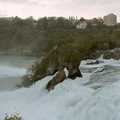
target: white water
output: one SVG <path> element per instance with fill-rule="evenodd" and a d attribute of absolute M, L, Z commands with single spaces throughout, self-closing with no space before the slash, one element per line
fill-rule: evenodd
<path fill-rule="evenodd" d="M 14 56 L 0 56 L 0 91 L 9 90 L 13 90 L 17 89 L 16 84 L 20 84 L 21 82 L 22 76 L 26 73 L 27 69 L 26 68 L 30 67 L 33 63 L 35 60 L 35 58 L 28 57 Z"/>
<path fill-rule="evenodd" d="M 83 76 L 83 78 L 77 78 L 74 80 L 67 79 L 63 82 L 57 85 L 54 90 L 53 90 L 49 92 L 45 89 L 45 87 L 48 82 L 54 76 L 49 76 L 45 78 L 38 82 L 34 85 L 29 88 L 22 88 L 15 91 L 9 92 L 1 92 L 0 95 L 0 114 L 1 120 L 5 117 L 5 113 L 8 113 L 8 115 L 11 115 L 11 113 L 20 112 L 20 116 L 21 116 L 26 120 L 120 120 L 120 73 L 119 75 L 120 69 L 120 61 L 112 60 L 104 60 L 101 58 L 99 58 L 100 64 L 92 65 L 86 65 L 86 63 L 91 61 L 92 60 L 82 61 L 80 68 L 82 72 Z"/>
<path fill-rule="evenodd" d="M 10 77 L 17 76 L 15 77 L 19 76 L 23 76 L 26 72 L 26 69 L 24 68 L 20 68 L 11 66 L 7 66 L 1 65 L 0 68 L 0 75 L 1 77 L 8 76 L 12 76 Z"/>

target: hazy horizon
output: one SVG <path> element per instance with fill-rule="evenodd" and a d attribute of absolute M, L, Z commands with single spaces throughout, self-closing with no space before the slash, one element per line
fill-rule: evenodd
<path fill-rule="evenodd" d="M 0 7 L 1 5 L 0 13 L 0 17 L 13 17 L 17 16 L 24 19 L 29 17 L 32 16 L 33 16 L 34 19 L 37 19 L 46 16 L 46 17 L 50 17 L 53 16 L 58 17 L 62 16 L 68 18 L 69 16 L 78 17 L 78 19 L 82 17 L 86 19 L 98 18 L 99 17 L 103 18 L 103 16 L 104 16 L 111 13 L 115 14 L 117 17 L 117 22 L 120 22 L 120 14 L 119 9 L 120 1 L 118 0 L 115 1 L 115 2 L 112 0 L 107 1 L 101 0 L 80 0 L 50 0 L 52 1 L 47 0 L 41 1 L 43 0 L 0 0 Z"/>

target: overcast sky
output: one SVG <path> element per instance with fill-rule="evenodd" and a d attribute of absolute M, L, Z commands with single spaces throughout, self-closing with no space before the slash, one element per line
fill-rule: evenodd
<path fill-rule="evenodd" d="M 26 18 L 30 16 L 32 16 L 36 19 L 37 19 L 44 16 L 54 16 L 58 17 L 60 16 L 67 17 L 71 16 L 80 18 L 83 17 L 87 19 L 93 18 L 96 17 L 102 17 L 110 13 L 113 13 L 118 16 L 116 17 L 118 18 L 117 21 L 120 22 L 120 0 L 0 0 L 0 17 L 6 17 L 17 16 L 21 18 Z"/>

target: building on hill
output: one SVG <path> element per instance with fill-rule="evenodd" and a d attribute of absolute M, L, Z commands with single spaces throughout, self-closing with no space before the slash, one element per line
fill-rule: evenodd
<path fill-rule="evenodd" d="M 77 25 L 76 26 L 77 29 L 85 29 L 87 26 L 87 22 L 85 21 L 79 21 L 81 22 Z"/>
<path fill-rule="evenodd" d="M 113 26 L 117 24 L 117 16 L 112 13 L 110 14 L 109 14 L 103 17 L 104 23 L 106 26 Z"/>

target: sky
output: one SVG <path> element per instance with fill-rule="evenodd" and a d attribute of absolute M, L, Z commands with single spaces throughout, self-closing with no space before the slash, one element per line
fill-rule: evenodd
<path fill-rule="evenodd" d="M 96 18 L 100 17 L 102 18 L 106 15 L 112 13 L 116 15 L 117 15 L 117 22 L 120 22 L 120 10 L 119 6 L 120 4 L 120 0 L 82 0 L 0 0 L 0 17 L 13 17 L 17 16 L 24 19 L 29 17 L 32 16 L 33 16 L 34 19 L 37 19 L 45 16 L 47 17 L 51 17 L 55 16 L 58 17 L 62 16 L 67 18 L 70 16 L 77 17 L 78 19 L 82 17 L 86 19 L 91 19 L 96 17 Z"/>

